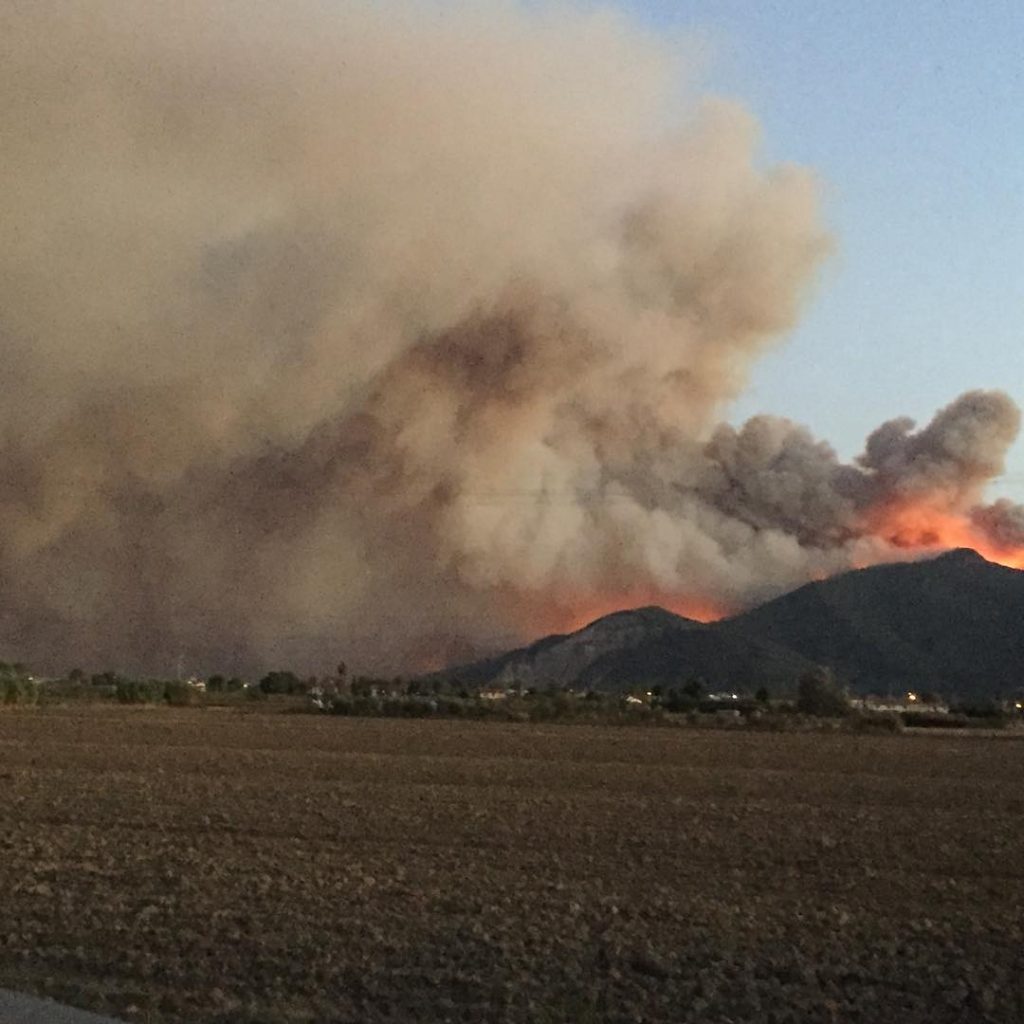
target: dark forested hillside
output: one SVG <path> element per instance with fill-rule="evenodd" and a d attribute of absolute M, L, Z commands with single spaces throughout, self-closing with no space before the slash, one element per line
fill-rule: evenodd
<path fill-rule="evenodd" d="M 987 697 L 1024 688 L 1024 572 L 986 561 L 972 550 L 958 549 L 927 561 L 876 566 L 807 585 L 721 624 L 717 628 L 783 645 L 818 663 L 828 665 L 855 690 L 880 692 L 913 688 L 929 688 L 968 697 Z"/>
<path fill-rule="evenodd" d="M 551 685 L 613 691 L 655 685 L 671 687 L 699 678 L 712 688 L 791 685 L 812 664 L 799 655 L 781 648 L 771 642 L 719 630 L 714 627 L 677 616 L 656 606 L 608 614 L 573 634 L 549 636 L 529 646 L 445 673 L 467 684 L 521 685 L 534 688 Z"/>
<path fill-rule="evenodd" d="M 929 689 L 978 700 L 1024 688 L 1024 572 L 988 562 L 972 550 L 959 549 L 927 561 L 876 566 L 807 585 L 734 618 L 704 625 L 652 606 L 604 616 L 573 634 L 550 636 L 484 661 L 451 669 L 440 674 L 473 685 L 567 686 L 601 690 L 625 690 L 638 685 L 676 686 L 697 677 L 713 688 L 792 688 L 801 674 L 816 664 L 828 666 L 855 691 L 872 692 Z"/>

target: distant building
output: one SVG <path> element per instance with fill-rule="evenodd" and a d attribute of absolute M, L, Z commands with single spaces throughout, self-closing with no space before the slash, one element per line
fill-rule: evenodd
<path fill-rule="evenodd" d="M 907 713 L 911 712 L 937 714 L 948 714 L 949 708 L 945 702 L 934 698 L 924 701 L 919 694 L 913 691 L 909 691 L 899 696 L 883 696 L 873 695 L 851 698 L 849 703 L 854 709 L 873 712 Z"/>

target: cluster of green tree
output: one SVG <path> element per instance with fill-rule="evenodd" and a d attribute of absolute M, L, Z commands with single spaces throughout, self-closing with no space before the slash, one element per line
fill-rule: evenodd
<path fill-rule="evenodd" d="M 306 695 L 316 684 L 316 679 L 303 680 L 294 673 L 286 670 L 276 670 L 268 673 L 258 683 L 260 692 L 266 695 Z"/>
<path fill-rule="evenodd" d="M 541 692 L 529 691 L 494 699 L 466 692 L 454 695 L 337 695 L 323 702 L 322 709 L 331 714 L 370 717 L 428 718 L 465 718 L 510 721 L 547 721 L 563 719 L 595 720 L 621 716 L 631 711 L 624 699 L 595 694 L 580 696 L 565 692 Z M 652 709 L 645 707 L 630 716 L 633 721 Z"/>
<path fill-rule="evenodd" d="M 315 705 L 327 713 L 352 716 L 485 718 L 514 721 L 589 720 L 635 722 L 643 720 L 665 719 L 682 714 L 714 714 L 726 708 L 738 715 L 763 713 L 769 705 L 768 693 L 762 690 L 755 699 L 730 701 L 728 705 L 708 695 L 700 682 L 696 681 L 678 690 L 645 689 L 636 686 L 632 692 L 608 693 L 596 691 L 576 692 L 554 686 L 519 689 L 513 688 L 506 692 L 483 691 L 448 680 L 386 680 L 363 678 L 354 681 L 345 692 L 314 691 Z"/>
<path fill-rule="evenodd" d="M 542 721 L 568 719 L 629 722 L 686 719 L 695 723 L 734 720 L 763 727 L 793 728 L 806 719 L 846 720 L 843 727 L 863 731 L 896 731 L 906 726 L 958 728 L 1003 726 L 1022 715 L 1009 702 L 990 701 L 955 704 L 945 711 L 938 697 L 926 692 L 919 695 L 920 710 L 896 713 L 855 711 L 844 689 L 825 668 L 806 673 L 798 679 L 795 698 L 775 699 L 764 686 L 752 694 L 713 694 L 703 679 L 694 677 L 676 687 L 635 683 L 624 692 L 574 691 L 557 686 L 487 690 L 452 677 L 409 679 L 360 676 L 350 679 L 343 662 L 330 677 L 304 679 L 287 669 L 272 670 L 251 687 L 238 677 L 210 676 L 205 682 L 128 679 L 110 670 L 89 675 L 74 668 L 64 680 L 48 680 L 40 687 L 24 664 L 0 662 L 0 703 L 13 704 L 70 699 L 112 699 L 128 704 L 196 705 L 231 695 L 254 698 L 307 696 L 313 706 L 326 713 L 351 716 L 488 718 L 515 721 Z"/>
<path fill-rule="evenodd" d="M 129 704 L 156 704 L 163 703 L 181 707 L 201 704 L 202 695 L 198 688 L 189 682 L 152 680 L 131 680 L 119 679 L 115 685 L 115 696 L 119 702 Z"/>
<path fill-rule="evenodd" d="M 1000 728 L 1008 726 L 1015 716 L 1002 701 L 992 700 L 955 703 L 946 710 L 939 710 L 943 703 L 938 695 L 927 691 L 917 696 L 920 710 L 893 712 L 854 711 L 846 691 L 838 685 L 829 671 L 823 669 L 803 675 L 799 681 L 796 710 L 802 714 L 820 718 L 854 718 L 854 727 L 863 730 L 897 731 L 906 726 L 940 728 Z"/>
<path fill-rule="evenodd" d="M 35 703 L 38 699 L 39 693 L 38 684 L 31 678 L 27 666 L 20 663 L 9 664 L 0 660 L 0 700 L 6 705 Z"/>
<path fill-rule="evenodd" d="M 796 710 L 802 714 L 822 718 L 841 718 L 851 714 L 851 705 L 845 690 L 838 685 L 830 672 L 826 668 L 805 674 L 798 680 Z"/>
<path fill-rule="evenodd" d="M 43 693 L 51 699 L 111 699 L 130 704 L 151 704 L 166 703 L 181 705 L 202 703 L 203 693 L 221 696 L 246 692 L 251 696 L 263 696 L 271 694 L 305 695 L 317 684 L 315 679 L 301 680 L 293 672 L 280 670 L 267 673 L 256 688 L 249 688 L 241 678 L 214 674 L 197 685 L 195 680 L 134 679 L 111 670 L 88 674 L 80 668 L 73 669 L 62 679 L 49 679 L 42 689 L 36 684 L 28 685 L 27 667 L 20 665 L 9 665 L 0 661 L 0 698 L 12 702 L 25 693 Z"/>
<path fill-rule="evenodd" d="M 1019 711 L 1010 710 L 1004 702 L 991 700 L 985 701 L 953 702 L 947 712 L 939 712 L 925 708 L 919 711 L 907 711 L 900 714 L 904 725 L 920 728 L 956 728 L 967 729 L 990 728 L 1006 728 L 1016 719 L 1021 717 Z"/>
<path fill-rule="evenodd" d="M 694 677 L 679 687 L 665 687 L 656 685 L 645 691 L 642 686 L 633 688 L 632 693 L 641 693 L 649 697 L 652 706 L 674 714 L 696 712 L 710 713 L 727 709 L 742 714 L 762 713 L 771 706 L 779 707 L 778 701 L 773 704 L 769 690 L 765 687 L 759 688 L 753 696 L 746 694 L 731 694 L 725 697 L 708 692 L 707 684 L 701 677 Z"/>
<path fill-rule="evenodd" d="M 216 674 L 209 677 L 206 681 L 206 692 L 213 694 L 218 694 L 235 693 L 245 689 L 245 683 L 240 677 L 225 677 L 222 675 Z"/>

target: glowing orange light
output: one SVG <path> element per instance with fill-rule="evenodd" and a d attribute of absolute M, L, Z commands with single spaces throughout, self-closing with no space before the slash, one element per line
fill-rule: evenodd
<path fill-rule="evenodd" d="M 672 594 L 653 588 L 636 587 L 605 591 L 601 593 L 559 594 L 533 606 L 530 616 L 536 629 L 544 633 L 568 633 L 576 631 L 597 619 L 617 611 L 655 605 L 686 618 L 702 622 L 710 622 L 726 617 L 731 610 L 693 595 Z"/>
<path fill-rule="evenodd" d="M 905 504 L 876 510 L 869 522 L 870 532 L 901 548 L 926 551 L 959 548 L 971 548 L 987 560 L 1013 568 L 1024 569 L 1024 547 L 1010 548 L 997 545 L 964 516 L 920 505 Z"/>
<path fill-rule="evenodd" d="M 702 596 L 699 592 L 670 592 L 648 583 L 634 586 L 582 591 L 561 588 L 542 594 L 509 594 L 509 606 L 515 609 L 515 620 L 526 637 L 571 633 L 606 615 L 619 611 L 654 605 L 696 621 L 713 622 L 740 611 L 743 607 L 729 607 Z M 926 556 L 961 547 L 972 549 L 989 561 L 1024 571 L 1024 547 L 1008 548 L 997 544 L 964 515 L 913 503 L 901 503 L 875 508 L 862 524 L 862 530 L 912 554 Z M 874 563 L 874 559 L 854 558 L 846 568 L 863 568 Z M 826 572 L 816 571 L 808 574 L 808 581 L 826 579 Z"/>

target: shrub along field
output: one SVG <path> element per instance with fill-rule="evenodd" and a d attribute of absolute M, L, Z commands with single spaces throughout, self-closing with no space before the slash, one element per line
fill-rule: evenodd
<path fill-rule="evenodd" d="M 0 986 L 46 995 L 132 1021 L 171 1022 L 702 1022 L 1015 1022 L 1024 1021 L 1024 742 L 1007 736 L 799 734 L 376 719 L 268 713 L 259 706 L 228 710 L 81 705 L 62 709 L 16 709 L 0 713 Z"/>

